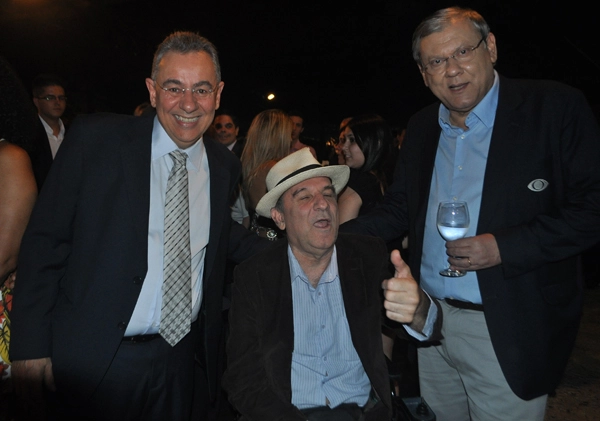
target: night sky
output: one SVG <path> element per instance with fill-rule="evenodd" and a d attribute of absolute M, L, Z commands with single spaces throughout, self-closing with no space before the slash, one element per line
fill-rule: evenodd
<path fill-rule="evenodd" d="M 144 80 L 149 75 L 154 50 L 164 37 L 176 30 L 192 30 L 210 39 L 219 50 L 225 87 L 221 106 L 240 116 L 243 132 L 254 115 L 266 108 L 301 109 L 306 117 L 307 134 L 322 138 L 346 116 L 367 112 L 377 112 L 395 126 L 403 126 L 410 115 L 435 99 L 422 82 L 411 54 L 411 33 L 421 20 L 437 9 L 455 4 L 441 1 L 301 1 L 236 1 L 78 0 L 0 0 L 0 53 L 10 61 L 28 89 L 34 75 L 44 72 L 58 73 L 67 80 L 68 110 L 70 114 L 106 111 L 131 114 L 136 106 L 148 98 Z M 552 1 L 475 1 L 459 3 L 477 10 L 486 18 L 497 38 L 499 53 L 498 71 L 507 77 L 546 78 L 559 80 L 582 89 L 592 103 L 600 102 L 600 61 L 597 46 L 600 22 L 591 4 L 578 6 L 581 2 L 570 2 L 557 6 Z M 265 94 L 272 90 L 277 96 L 274 102 L 266 101 Z"/>

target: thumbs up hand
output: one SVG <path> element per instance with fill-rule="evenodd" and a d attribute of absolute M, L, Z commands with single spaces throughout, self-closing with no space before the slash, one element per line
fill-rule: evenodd
<path fill-rule="evenodd" d="M 394 250 L 391 254 L 390 259 L 395 268 L 394 277 L 383 281 L 382 286 L 384 290 L 384 305 L 387 317 L 392 320 L 409 325 L 414 330 L 421 332 L 425 323 L 430 303 L 429 299 L 425 293 L 420 288 L 412 275 L 409 267 L 402 259 L 398 250 Z"/>

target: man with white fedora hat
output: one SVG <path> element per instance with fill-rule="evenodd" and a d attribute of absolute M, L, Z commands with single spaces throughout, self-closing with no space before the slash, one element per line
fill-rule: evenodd
<path fill-rule="evenodd" d="M 384 242 L 379 238 L 338 233 L 337 195 L 347 183 L 350 169 L 345 165 L 321 167 L 308 149 L 304 148 L 280 160 L 270 171 L 266 179 L 267 191 L 255 209 L 259 215 L 272 218 L 279 228 L 286 231 L 286 237 L 267 250 L 239 265 L 234 276 L 232 304 L 229 315 L 230 335 L 227 349 L 228 365 L 223 384 L 234 407 L 248 420 L 318 420 L 390 420 L 392 408 L 387 368 L 382 347 L 381 326 L 384 321 L 400 334 L 407 335 L 405 330 L 418 339 L 434 339 L 438 334 L 437 308 L 416 283 L 397 251 L 391 257 L 396 270 L 392 279 L 388 271 L 388 256 Z"/>

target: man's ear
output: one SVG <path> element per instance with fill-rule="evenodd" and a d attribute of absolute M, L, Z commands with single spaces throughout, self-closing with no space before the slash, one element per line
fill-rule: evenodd
<path fill-rule="evenodd" d="M 149 96 L 150 102 L 152 107 L 156 108 L 156 94 L 157 94 L 155 86 L 155 81 L 150 78 L 146 78 L 146 80 L 145 80 L 147 88 L 149 92 Z"/>
<path fill-rule="evenodd" d="M 285 225 L 284 216 L 277 208 L 272 208 L 271 211 L 271 217 L 279 229 L 283 231 L 285 229 Z"/>

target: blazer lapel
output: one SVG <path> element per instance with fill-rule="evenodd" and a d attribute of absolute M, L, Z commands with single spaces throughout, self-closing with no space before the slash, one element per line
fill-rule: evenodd
<path fill-rule="evenodd" d="M 257 268 L 260 285 L 259 291 L 264 308 L 261 313 L 264 315 L 263 324 L 265 331 L 270 332 L 268 336 L 272 341 L 271 346 L 279 350 L 276 354 L 280 356 L 276 361 L 271 359 L 269 363 L 278 368 L 277 373 L 277 378 L 283 394 L 291 401 L 292 396 L 291 387 L 291 376 L 292 354 L 294 347 L 293 303 L 290 270 L 287 252 L 288 248 L 286 239 L 280 239 L 272 249 L 271 263 Z"/>
<path fill-rule="evenodd" d="M 518 107 L 522 100 L 520 93 L 511 87 L 510 80 L 501 77 L 498 105 L 491 140 L 485 172 L 479 218 L 477 229 L 477 234 L 490 231 L 490 227 L 497 225 L 498 211 L 506 205 L 502 201 L 505 196 L 501 194 L 506 188 L 506 179 L 503 175 L 508 169 L 507 164 L 514 160 L 515 153 L 520 153 L 522 142 L 527 140 L 522 138 L 523 121 L 527 117 L 518 111 Z"/>
<path fill-rule="evenodd" d="M 366 317 L 365 312 L 369 304 L 368 302 L 367 281 L 364 276 L 363 258 L 355 253 L 353 248 L 342 239 L 338 238 L 336 244 L 336 248 L 338 263 L 338 270 L 346 314 L 352 337 L 354 342 L 361 340 L 362 332 L 364 332 Z"/>
<path fill-rule="evenodd" d="M 218 155 L 212 142 L 203 140 L 208 159 L 210 178 L 210 223 L 209 240 L 205 260 L 205 266 L 204 270 L 205 278 L 210 274 L 214 264 L 218 247 L 218 243 L 220 238 L 224 223 L 228 223 L 231 214 L 223 211 L 227 208 L 230 180 L 230 174 L 227 168 Z"/>
<path fill-rule="evenodd" d="M 151 154 L 153 119 L 147 118 L 141 118 L 138 120 L 134 121 L 127 133 L 120 149 L 120 158 L 131 211 L 132 224 L 141 242 L 147 242 L 148 232 L 150 197 L 150 188 Z"/>
<path fill-rule="evenodd" d="M 433 119 L 436 123 L 428 125 L 428 129 L 419 140 L 418 146 L 420 149 L 419 169 L 420 171 L 416 180 L 417 184 L 412 191 L 419 195 L 418 206 L 416 213 L 417 219 L 414 224 L 417 228 L 417 238 L 422 238 L 424 231 L 425 222 L 433 173 L 439 140 L 441 129 L 437 123 L 438 109 L 440 107 L 432 107 L 432 111 L 434 115 Z"/>

